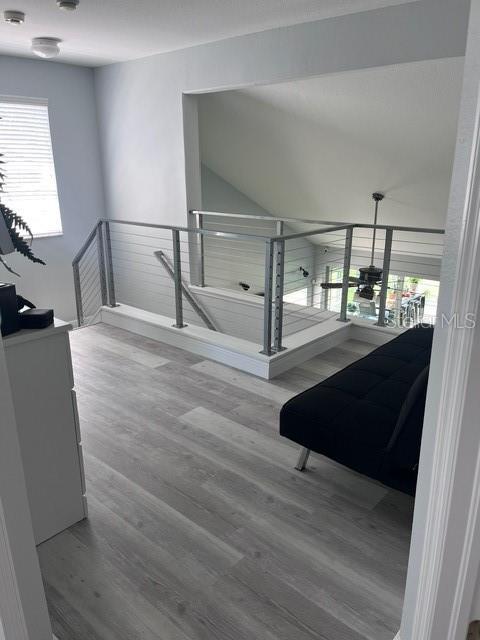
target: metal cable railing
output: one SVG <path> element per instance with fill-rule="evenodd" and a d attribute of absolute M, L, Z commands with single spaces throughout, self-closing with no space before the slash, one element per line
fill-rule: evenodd
<path fill-rule="evenodd" d="M 279 235 L 270 239 L 280 247 L 283 276 L 281 287 L 284 307 L 280 310 L 283 337 L 308 325 L 306 310 L 310 310 L 311 323 L 321 322 L 327 311 L 339 313 L 339 320 L 346 321 L 353 317 L 374 322 L 379 326 L 407 326 L 422 319 L 433 323 L 435 319 L 441 258 L 443 251 L 443 229 L 402 226 L 343 223 L 252 214 L 191 211 L 198 227 L 210 227 L 208 220 L 249 229 L 255 224 L 268 224 L 270 228 L 283 228 Z M 359 273 L 359 268 L 370 265 L 373 230 L 377 235 L 374 265 L 383 270 L 383 278 L 378 282 L 380 290 L 373 301 L 362 300 L 352 283 Z M 291 233 L 292 224 L 297 229 L 306 230 Z"/>
<path fill-rule="evenodd" d="M 408 326 L 425 315 L 434 316 L 443 243 L 443 230 L 376 225 L 377 249 L 374 256 L 376 266 L 384 269 L 375 300 L 366 301 L 359 299 L 353 283 L 359 268 L 369 264 L 373 225 L 319 222 L 197 211 L 192 213 L 191 228 L 121 220 L 99 220 L 73 261 L 73 268 L 78 324 L 82 326 L 91 320 L 103 305 L 116 306 L 118 302 L 172 319 L 172 326 L 180 330 L 189 324 L 247 339 L 261 345 L 261 352 L 270 356 L 284 349 L 284 338 L 336 316 L 343 322 L 355 317 L 375 322 L 379 326 Z"/>

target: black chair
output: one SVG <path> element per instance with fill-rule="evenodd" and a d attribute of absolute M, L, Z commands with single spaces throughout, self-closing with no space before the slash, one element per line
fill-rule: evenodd
<path fill-rule="evenodd" d="M 302 451 L 296 468 L 302 471 L 305 467 L 310 451 L 322 454 L 354 470 L 410 495 L 415 493 L 429 366 L 434 327 L 420 325 L 403 333 L 319 384 L 289 400 L 282 408 L 280 416 L 280 434 L 302 446 Z"/>

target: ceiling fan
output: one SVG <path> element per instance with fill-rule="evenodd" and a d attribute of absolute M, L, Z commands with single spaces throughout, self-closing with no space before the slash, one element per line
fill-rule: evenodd
<path fill-rule="evenodd" d="M 374 287 L 381 284 L 383 271 L 381 268 L 374 266 L 375 247 L 377 226 L 378 208 L 379 202 L 384 199 L 384 194 L 377 192 L 371 194 L 375 204 L 371 258 L 369 266 L 359 268 L 359 277 L 349 276 L 349 282 L 348 287 L 357 287 L 356 295 L 361 298 L 368 300 L 373 300 L 375 292 Z M 344 283 L 324 282 L 320 286 L 324 289 L 329 289 L 342 288 Z"/>

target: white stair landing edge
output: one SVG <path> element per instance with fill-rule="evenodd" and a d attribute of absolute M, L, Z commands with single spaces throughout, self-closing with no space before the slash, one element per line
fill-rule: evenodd
<path fill-rule="evenodd" d="M 379 327 L 372 321 L 359 320 L 355 318 L 350 321 L 351 329 L 351 333 L 350 338 L 380 346 L 388 342 L 408 329 L 404 327 Z"/>
<path fill-rule="evenodd" d="M 290 369 L 330 349 L 339 345 L 351 337 L 351 324 L 348 322 L 340 322 L 336 317 L 323 321 L 317 325 L 310 327 L 291 335 L 284 337 L 283 343 L 285 350 L 278 353 L 270 358 L 270 378 L 273 378 Z"/>
<path fill-rule="evenodd" d="M 284 339 L 285 350 L 269 357 L 260 353 L 261 345 L 201 327 L 193 325 L 180 329 L 172 327 L 173 319 L 126 305 L 122 304 L 114 308 L 102 307 L 101 318 L 103 322 L 185 350 L 257 376 L 264 379 L 270 379 L 341 343 L 350 337 L 350 323 L 342 323 L 333 318 L 290 336 Z"/>

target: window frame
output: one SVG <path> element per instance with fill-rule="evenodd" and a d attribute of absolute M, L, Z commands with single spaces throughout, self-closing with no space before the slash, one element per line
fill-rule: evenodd
<path fill-rule="evenodd" d="M 64 228 L 62 210 L 58 185 L 57 166 L 56 168 L 54 145 L 50 114 L 50 105 L 48 98 L 10 95 L 4 95 L 0 94 L 0 104 L 5 103 L 24 105 L 42 106 L 46 107 L 46 111 L 48 127 L 48 131 L 52 156 L 52 162 L 55 181 L 55 189 L 58 206 L 60 227 L 60 231 L 49 232 L 33 233 L 34 240 L 62 237 L 64 234 Z M 14 211 L 24 218 L 27 223 L 32 226 L 31 221 L 26 218 L 20 211 L 16 211 L 16 207 L 11 207 Z M 0 154 L 2 150 L 0 147 Z"/>

